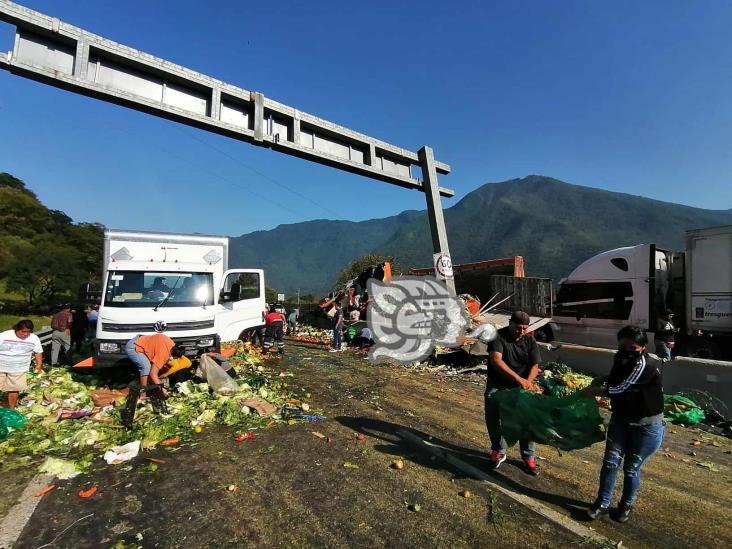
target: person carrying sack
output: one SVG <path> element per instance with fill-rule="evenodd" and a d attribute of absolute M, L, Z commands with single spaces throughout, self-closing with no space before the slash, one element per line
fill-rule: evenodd
<path fill-rule="evenodd" d="M 624 477 L 622 494 L 615 519 L 620 522 L 628 521 L 639 492 L 642 466 L 662 445 L 665 432 L 663 417 L 664 403 L 661 372 L 656 364 L 647 359 L 646 349 L 648 338 L 644 330 L 635 326 L 626 326 L 618 332 L 618 350 L 614 358 L 612 369 L 606 379 L 597 379 L 591 386 L 581 390 L 581 395 L 587 397 L 605 396 L 610 398 L 612 413 L 607 431 L 606 446 L 600 476 L 598 495 L 595 501 L 587 511 L 588 518 L 595 520 L 609 515 L 609 508 L 613 498 L 616 480 L 622 462 Z"/>

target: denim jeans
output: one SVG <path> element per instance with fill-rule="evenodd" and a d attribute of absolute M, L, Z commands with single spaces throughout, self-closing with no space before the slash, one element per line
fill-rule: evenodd
<path fill-rule="evenodd" d="M 507 443 L 502 435 L 499 409 L 498 405 L 492 397 L 499 389 L 493 388 L 487 390 L 485 396 L 485 419 L 488 432 L 491 443 L 491 449 L 500 453 L 505 454 L 507 449 Z M 519 441 L 522 458 L 526 459 L 535 455 L 535 443 L 527 439 L 520 439 Z"/>
<path fill-rule="evenodd" d="M 617 476 L 622 460 L 624 475 L 623 489 L 620 504 L 631 505 L 635 502 L 640 485 L 642 465 L 650 456 L 658 450 L 662 443 L 664 435 L 664 424 L 662 420 L 646 425 L 629 425 L 621 421 L 611 418 L 608 430 L 605 452 L 600 477 L 600 485 L 597 499 L 602 507 L 609 507 L 612 500 Z"/>
<path fill-rule="evenodd" d="M 341 349 L 343 332 L 341 327 L 336 327 L 333 331 L 333 348 L 340 350 Z"/>
<path fill-rule="evenodd" d="M 664 342 L 656 339 L 655 344 L 656 355 L 662 359 L 671 360 L 671 353 L 672 355 L 671 348 Z"/>
<path fill-rule="evenodd" d="M 146 376 L 150 374 L 151 368 L 151 363 L 145 354 L 137 351 L 135 348 L 135 343 L 140 336 L 138 335 L 128 341 L 125 347 L 126 354 L 138 369 L 140 376 Z"/>

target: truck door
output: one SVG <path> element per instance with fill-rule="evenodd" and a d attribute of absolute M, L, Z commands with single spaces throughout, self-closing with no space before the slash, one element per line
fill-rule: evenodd
<path fill-rule="evenodd" d="M 628 323 L 638 326 L 646 330 L 651 329 L 651 317 L 655 318 L 655 314 L 653 314 L 655 299 L 655 245 L 651 244 L 636 247 L 630 265 L 630 281 L 633 287 L 634 303 Z"/>
<path fill-rule="evenodd" d="M 265 307 L 264 284 L 264 274 L 262 270 L 250 269 L 232 269 L 224 272 L 222 286 L 219 292 L 216 316 L 216 324 L 217 332 L 223 341 L 229 341 L 236 340 L 246 330 L 263 324 L 263 314 Z"/>

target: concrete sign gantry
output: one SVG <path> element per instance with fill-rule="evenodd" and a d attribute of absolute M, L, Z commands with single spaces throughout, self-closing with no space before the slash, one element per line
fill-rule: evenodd
<path fill-rule="evenodd" d="M 454 196 L 453 190 L 439 187 L 437 174 L 448 174 L 451 167 L 434 159 L 433 151 L 425 146 L 416 153 L 381 141 L 269 99 L 260 93 L 243 89 L 104 38 L 7 0 L 0 0 L 0 20 L 15 25 L 16 31 L 12 50 L 0 53 L 0 68 L 21 76 L 77 93 L 138 110 L 150 114 L 353 173 L 425 193 L 434 252 L 450 255 L 440 196 Z M 421 168 L 422 180 L 412 177 L 413 167 Z M 447 281 L 453 294 L 455 283 Z"/>

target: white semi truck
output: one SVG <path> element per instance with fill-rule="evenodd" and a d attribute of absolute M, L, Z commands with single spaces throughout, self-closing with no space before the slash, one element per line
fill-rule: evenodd
<path fill-rule="evenodd" d="M 265 291 L 264 272 L 260 269 L 228 269 L 228 238 L 217 236 L 172 234 L 130 231 L 106 230 L 104 237 L 103 275 L 100 307 L 94 349 L 95 365 L 101 367 L 118 365 L 126 360 L 124 348 L 127 341 L 136 335 L 154 333 L 153 325 L 157 322 L 165 322 L 165 333 L 185 348 L 188 355 L 194 355 L 200 350 L 218 349 L 220 342 L 244 338 L 262 325 L 265 306 Z"/>
<path fill-rule="evenodd" d="M 647 330 L 651 339 L 656 328 L 657 315 L 667 308 L 674 312 L 674 322 L 679 330 L 675 354 L 732 360 L 732 225 L 687 231 L 685 252 L 674 252 L 662 249 L 651 243 L 616 249 L 601 253 L 583 262 L 565 279 L 561 280 L 556 297 L 550 337 L 558 341 L 609 348 L 616 347 L 616 332 L 626 324 L 635 324 Z"/>

